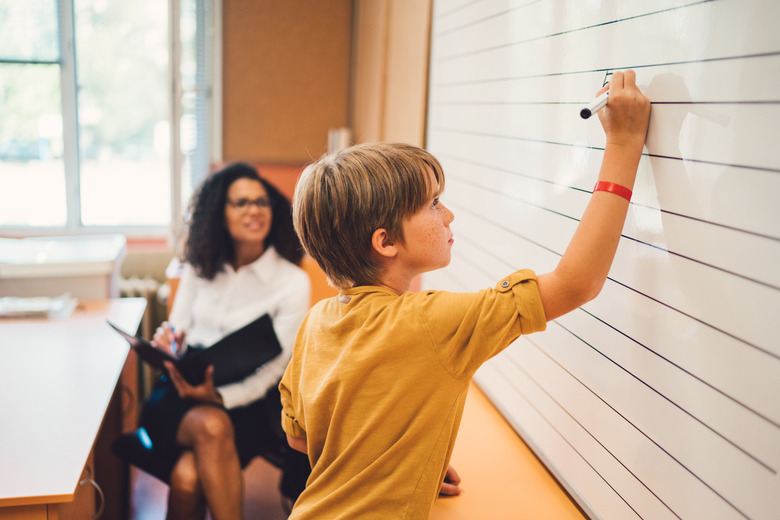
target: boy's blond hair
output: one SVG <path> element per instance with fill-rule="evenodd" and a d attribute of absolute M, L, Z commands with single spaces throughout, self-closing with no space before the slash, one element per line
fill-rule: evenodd
<path fill-rule="evenodd" d="M 380 265 L 372 253 L 372 236 L 375 230 L 384 228 L 391 239 L 403 242 L 403 221 L 414 214 L 434 196 L 444 190 L 444 177 L 441 165 L 435 157 L 421 148 L 405 144 L 375 143 L 354 146 L 332 154 L 327 154 L 305 168 L 296 186 L 293 201 L 293 221 L 295 229 L 307 253 L 315 259 L 336 288 L 344 289 L 357 285 L 372 285 L 380 281 L 381 273 Z M 432 170 L 440 186 L 431 186 L 426 168 Z"/>

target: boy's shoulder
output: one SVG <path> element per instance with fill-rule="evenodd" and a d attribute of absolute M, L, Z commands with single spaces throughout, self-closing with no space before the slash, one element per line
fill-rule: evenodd
<path fill-rule="evenodd" d="M 408 291 L 400 295 L 384 287 L 365 286 L 344 290 L 334 296 L 323 299 L 313 305 L 309 311 L 309 315 L 317 324 L 322 325 L 342 320 L 364 324 L 380 319 L 386 323 L 398 323 L 404 326 L 411 326 L 411 320 L 417 323 L 428 322 L 436 319 L 440 315 L 458 314 L 457 309 L 469 306 L 478 297 L 480 293 L 460 293 L 438 290 Z"/>
<path fill-rule="evenodd" d="M 309 314 L 326 314 L 332 316 L 342 316 L 354 312 L 370 316 L 391 313 L 409 314 L 414 313 L 418 318 L 429 317 L 441 314 L 448 315 L 466 311 L 483 300 L 488 302 L 499 294 L 517 292 L 516 286 L 536 281 L 536 275 L 532 270 L 521 269 L 498 281 L 494 286 L 471 292 L 458 292 L 434 289 L 425 289 L 418 291 L 407 291 L 399 295 L 388 288 L 377 286 L 361 286 L 342 290 L 336 295 L 321 300 L 312 306 Z M 532 283 L 533 289 L 528 296 L 534 296 L 536 283 Z"/>

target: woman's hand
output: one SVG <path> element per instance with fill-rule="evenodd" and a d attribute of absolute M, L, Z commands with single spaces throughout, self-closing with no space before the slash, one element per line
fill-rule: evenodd
<path fill-rule="evenodd" d="M 152 345 L 168 352 L 177 357 L 184 349 L 184 331 L 174 331 L 173 327 L 169 322 L 165 321 L 157 328 L 151 342 Z"/>
<path fill-rule="evenodd" d="M 452 465 L 449 465 L 439 494 L 443 496 L 456 496 L 461 493 L 461 489 L 458 487 L 461 480 L 459 476 Z"/>
<path fill-rule="evenodd" d="M 190 399 L 205 402 L 210 402 L 223 405 L 222 396 L 218 393 L 214 385 L 213 378 L 214 366 L 210 365 L 206 368 L 205 375 L 205 379 L 202 384 L 195 386 L 191 386 L 171 362 L 166 361 L 164 364 L 168 372 L 168 374 L 178 393 L 182 399 Z"/>

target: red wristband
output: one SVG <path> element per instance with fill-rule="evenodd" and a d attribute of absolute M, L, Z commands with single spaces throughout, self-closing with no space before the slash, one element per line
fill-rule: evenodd
<path fill-rule="evenodd" d="M 628 188 L 624 186 L 617 184 L 609 182 L 599 181 L 601 182 L 597 182 L 593 190 L 594 194 L 597 191 L 604 191 L 616 194 L 624 198 L 630 202 L 632 195 L 632 191 Z"/>

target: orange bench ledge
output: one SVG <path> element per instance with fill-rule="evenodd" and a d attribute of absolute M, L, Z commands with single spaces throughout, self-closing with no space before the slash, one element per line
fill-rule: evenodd
<path fill-rule="evenodd" d="M 456 497 L 439 497 L 435 503 L 430 520 L 471 520 L 483 518 L 494 520 L 507 520 L 553 518 L 557 520 L 588 520 L 585 516 L 474 382 L 472 383 L 467 400 L 458 437 L 454 449 L 451 463 L 461 478 L 461 494 Z"/>

